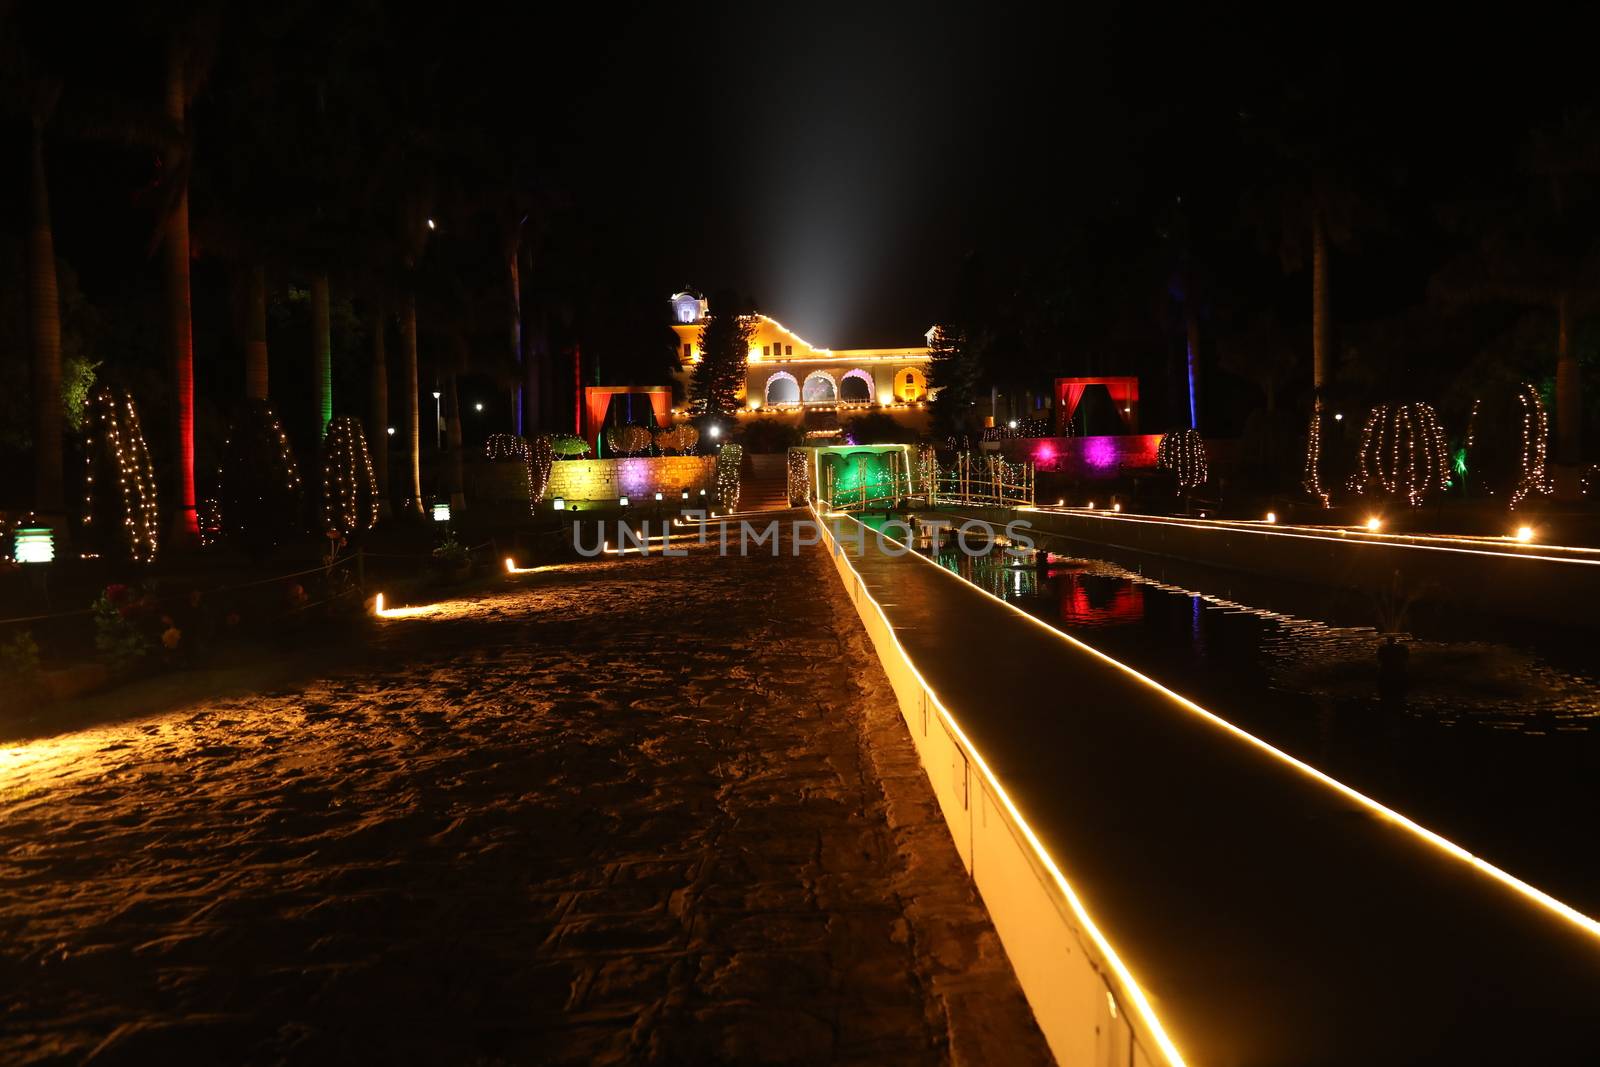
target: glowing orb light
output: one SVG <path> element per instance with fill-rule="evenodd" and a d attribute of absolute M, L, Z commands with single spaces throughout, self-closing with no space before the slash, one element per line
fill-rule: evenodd
<path fill-rule="evenodd" d="M 1277 520 L 1275 512 L 1269 512 L 1265 515 L 1265 521 L 1270 524 L 1275 524 Z"/>
<path fill-rule="evenodd" d="M 1372 516 L 1367 519 L 1365 526 L 1369 532 L 1378 532 L 1382 526 L 1382 520 L 1376 516 Z"/>
<path fill-rule="evenodd" d="M 1531 526 L 1524 525 L 1517 528 L 1515 535 L 1515 539 L 1520 542 L 1525 543 L 1532 542 L 1535 532 Z"/>

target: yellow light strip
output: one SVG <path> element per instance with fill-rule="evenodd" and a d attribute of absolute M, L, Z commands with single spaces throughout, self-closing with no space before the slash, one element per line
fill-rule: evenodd
<path fill-rule="evenodd" d="M 1185 1061 L 1160 1021 L 1142 988 L 1090 915 L 1082 901 L 970 739 L 918 669 L 900 641 L 884 609 L 871 594 L 847 554 L 840 553 L 846 565 L 857 578 L 857 589 L 882 620 L 884 631 L 949 730 L 953 733 L 1015 825 L 1023 834 L 1038 861 L 1047 870 L 1077 919 L 1114 972 L 1145 1025 L 1173 1067 L 1184 1067 Z M 836 541 L 826 523 L 820 523 L 830 551 L 836 551 Z"/>
<path fill-rule="evenodd" d="M 919 553 L 907 552 L 939 572 L 1003 606 L 1030 623 L 1061 640 L 1090 654 L 1170 698 L 1182 707 L 1335 790 L 1455 858 L 1468 864 L 1571 923 L 1590 936 L 1600 938 L 1600 922 L 1484 860 L 1451 841 L 1306 763 L 1290 755 L 1121 662 L 981 588 Z"/>
<path fill-rule="evenodd" d="M 1584 559 L 1517 551 L 1493 551 L 1482 548 L 1451 547 L 1455 544 L 1476 545 L 1506 543 L 1506 538 L 1478 539 L 1440 535 L 1417 535 L 1372 533 L 1363 528 L 1299 526 L 1261 523 L 1254 520 L 1198 520 L 1179 517 L 1137 516 L 1083 508 L 1050 506 L 1034 509 L 1045 513 L 1070 514 L 1102 520 L 1157 525 L 1180 525 L 1200 529 L 1248 532 L 1263 536 L 1377 545 L 1418 550 L 1469 554 L 1506 559 L 1525 559 L 1585 565 L 1600 565 L 1600 559 Z M 1600 549 L 1577 546 L 1559 546 L 1541 545 L 1544 550 L 1600 555 Z M 1322 532 L 1296 533 L 1297 530 Z"/>
<path fill-rule="evenodd" d="M 375 616 L 386 619 L 412 618 L 432 614 L 438 611 L 441 605 L 435 604 L 408 607 L 384 608 L 385 599 L 383 593 L 377 593 L 374 600 L 374 612 Z"/>

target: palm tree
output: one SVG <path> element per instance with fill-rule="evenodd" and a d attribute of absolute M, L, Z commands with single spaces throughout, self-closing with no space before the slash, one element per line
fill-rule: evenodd
<path fill-rule="evenodd" d="M 388 379 L 386 345 L 386 305 L 381 285 L 375 285 L 371 302 L 370 343 L 370 401 L 368 427 L 368 436 L 371 443 L 371 454 L 378 491 L 380 518 L 388 518 L 391 508 L 389 497 L 388 466 L 389 441 L 388 426 Z"/>
<path fill-rule="evenodd" d="M 1582 400 L 1578 361 L 1572 338 L 1579 319 L 1600 309 L 1600 244 L 1592 236 L 1599 217 L 1593 202 L 1600 189 L 1600 121 L 1590 114 L 1576 114 L 1550 128 L 1536 132 L 1523 163 L 1531 180 L 1521 203 L 1457 206 L 1445 210 L 1446 222 L 1455 229 L 1476 233 L 1476 248 L 1444 267 L 1432 282 L 1435 294 L 1454 302 L 1504 302 L 1540 310 L 1554 317 L 1556 360 L 1556 457 L 1564 465 L 1581 461 Z"/>
<path fill-rule="evenodd" d="M 44 130 L 59 98 L 60 82 L 37 74 L 29 80 L 29 97 L 31 182 L 27 241 L 28 301 L 33 363 L 33 391 L 35 471 L 35 510 L 64 526 L 65 504 L 63 481 L 63 409 L 61 385 L 61 329 L 57 273 L 44 151 Z"/>
<path fill-rule="evenodd" d="M 164 100 L 165 117 L 180 135 L 178 151 L 168 153 L 163 161 L 167 206 L 160 236 L 166 280 L 169 355 L 174 399 L 172 427 L 177 474 L 176 508 L 172 525 L 174 547 L 193 547 L 199 543 L 195 485 L 193 328 L 190 272 L 189 175 L 192 159 L 192 131 L 188 114 L 208 67 L 215 22 L 206 18 L 193 18 L 177 26 L 169 35 Z"/>

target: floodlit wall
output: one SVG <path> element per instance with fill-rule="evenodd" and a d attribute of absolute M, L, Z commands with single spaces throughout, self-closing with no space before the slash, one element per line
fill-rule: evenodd
<path fill-rule="evenodd" d="M 653 499 L 655 491 L 671 497 L 679 497 L 684 490 L 696 495 L 701 488 L 711 490 L 714 485 L 715 456 L 659 456 L 593 460 L 558 460 L 552 464 L 550 481 L 544 499 L 560 497 L 570 500 L 614 500 L 622 495 L 640 501 Z"/>
<path fill-rule="evenodd" d="M 974 756 L 944 716 L 946 712 L 959 714 L 960 708 L 941 709 L 894 636 L 889 621 L 850 563 L 849 547 L 834 553 L 831 535 L 825 532 L 825 544 L 888 676 L 902 714 L 961 859 L 974 880 L 1037 1021 L 1058 1063 L 1150 1067 L 1167 1062 L 1150 1041 L 1137 1039 L 1126 1013 L 1117 1011 L 1115 1001 L 1127 998 L 1106 979 L 1112 970 L 1075 919 L 1060 889 L 1040 864 L 1022 829 L 978 770 Z"/>

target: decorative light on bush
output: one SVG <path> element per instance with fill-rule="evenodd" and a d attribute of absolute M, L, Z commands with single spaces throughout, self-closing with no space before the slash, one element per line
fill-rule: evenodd
<path fill-rule="evenodd" d="M 218 475 L 216 528 L 254 554 L 259 554 L 299 533 L 306 519 L 301 510 L 303 488 L 299 470 L 282 425 L 266 400 L 250 400 L 234 423 L 225 442 Z"/>
<path fill-rule="evenodd" d="M 18 563 L 31 564 L 51 563 L 55 557 L 53 531 L 46 527 L 25 527 L 16 529 L 14 537 L 14 558 Z"/>
<path fill-rule="evenodd" d="M 1205 443 L 1198 430 L 1191 428 L 1173 432 L 1163 435 L 1158 445 L 1157 456 L 1157 468 L 1174 472 L 1177 477 L 1177 492 L 1181 494 L 1204 483 L 1209 476 Z"/>
<path fill-rule="evenodd" d="M 449 522 L 451 518 L 451 509 L 448 502 L 440 501 L 432 504 L 432 517 L 435 522 Z"/>
<path fill-rule="evenodd" d="M 485 455 L 488 460 L 497 462 L 502 461 L 522 460 L 526 458 L 529 446 L 527 441 L 518 435 L 500 432 L 488 435 L 485 444 Z"/>
<path fill-rule="evenodd" d="M 358 420 L 348 415 L 333 419 L 324 443 L 322 494 L 324 530 L 337 530 L 346 535 L 362 532 L 376 525 L 379 515 L 379 494 L 370 455 Z"/>
<path fill-rule="evenodd" d="M 137 411 L 131 396 L 102 385 L 91 395 L 86 408 L 84 526 L 91 529 L 96 521 L 96 460 L 105 459 L 104 467 L 117 478 L 122 528 L 130 558 L 136 563 L 151 563 L 159 551 L 159 510 L 155 475 Z"/>
<path fill-rule="evenodd" d="M 810 465 L 805 451 L 800 449 L 790 449 L 787 453 L 787 488 L 788 502 L 792 505 L 802 504 L 809 500 L 810 492 Z"/>
<path fill-rule="evenodd" d="M 717 498 L 719 504 L 725 512 L 733 512 L 737 510 L 740 493 L 740 468 L 743 450 L 741 446 L 731 442 L 722 444 L 718 451 L 715 469 Z M 717 435 L 713 426 L 713 436 Z"/>
<path fill-rule="evenodd" d="M 605 436 L 606 443 L 612 452 L 631 456 L 647 451 L 652 444 L 652 435 L 645 427 L 632 425 L 614 425 L 606 429 Z"/>
<path fill-rule="evenodd" d="M 1372 411 L 1363 429 L 1356 470 L 1352 475 L 1348 488 L 1355 493 L 1363 493 L 1375 484 L 1388 494 L 1404 497 L 1411 506 L 1420 506 L 1431 491 L 1448 489 L 1449 484 L 1450 458 L 1444 431 L 1431 405 L 1421 402 L 1393 406 L 1380 405 Z"/>

